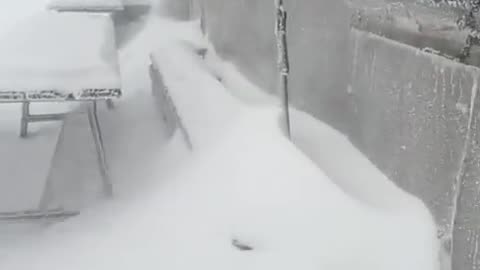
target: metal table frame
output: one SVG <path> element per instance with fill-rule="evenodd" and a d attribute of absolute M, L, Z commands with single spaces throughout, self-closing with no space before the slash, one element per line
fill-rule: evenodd
<path fill-rule="evenodd" d="M 78 102 L 87 103 L 87 111 L 89 126 L 95 146 L 99 172 L 101 176 L 103 184 L 103 190 L 106 197 L 111 198 L 113 195 L 113 186 L 109 172 L 102 131 L 98 115 L 98 102 L 106 102 L 108 108 L 113 110 L 113 99 L 118 99 L 121 95 L 121 89 L 85 89 L 75 93 L 65 93 L 61 91 L 50 90 L 42 91 L 0 91 L 0 103 L 22 103 L 20 130 L 20 138 L 28 138 L 28 127 L 30 123 L 56 121 L 63 121 L 69 113 L 43 114 L 31 114 L 30 107 L 31 103 L 52 102 Z M 11 220 L 34 220 L 39 218 L 62 217 L 62 213 L 58 209 L 52 210 L 47 209 L 46 197 L 51 190 L 48 178 L 42 200 L 39 206 L 39 210 L 30 210 L 22 212 L 18 212 L 17 215 L 10 213 L 7 215 L 0 214 L 0 221 Z M 58 140 L 60 141 L 65 128 L 62 126 L 61 135 Z M 72 216 L 71 212 L 64 212 L 65 216 Z M 48 214 L 54 210 L 55 215 Z"/>

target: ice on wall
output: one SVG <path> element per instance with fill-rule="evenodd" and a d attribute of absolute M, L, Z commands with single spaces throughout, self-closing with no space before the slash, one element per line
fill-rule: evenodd
<path fill-rule="evenodd" d="M 351 102 L 350 106 L 354 109 L 355 120 L 351 124 L 350 138 L 393 179 L 401 186 L 424 199 L 436 215 L 438 223 L 444 226 L 444 231 L 439 233 L 451 233 L 454 194 L 453 186 L 462 161 L 462 155 L 467 132 L 468 113 L 459 108 L 459 104 L 470 107 L 472 86 L 479 71 L 456 63 L 452 64 L 438 56 L 433 56 L 408 46 L 359 31 L 352 31 L 356 60 L 353 70 Z"/>
<path fill-rule="evenodd" d="M 422 198 L 432 210 L 440 226 L 439 235 L 447 243 L 453 236 L 453 268 L 458 269 L 475 268 L 479 263 L 477 245 L 479 237 L 476 228 L 479 221 L 473 217 L 478 216 L 478 169 L 477 139 L 478 97 L 478 81 L 480 70 L 441 57 L 426 53 L 412 47 L 374 35 L 359 31 L 352 31 L 352 47 L 355 55 L 352 80 L 351 103 L 355 117 L 351 124 L 350 137 L 384 172 L 400 186 Z"/>

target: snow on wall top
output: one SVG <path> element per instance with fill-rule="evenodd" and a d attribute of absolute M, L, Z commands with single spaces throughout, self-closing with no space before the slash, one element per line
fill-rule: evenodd
<path fill-rule="evenodd" d="M 350 2 L 355 14 L 353 17 L 352 24 L 355 28 L 380 35 L 421 49 L 426 48 L 430 48 L 439 53 L 450 58 L 456 58 L 460 56 L 467 45 L 466 42 L 470 31 L 466 29 L 460 29 L 458 25 L 458 18 L 462 16 L 463 11 L 446 5 L 433 6 L 417 3 L 411 3 L 406 1 L 398 2 L 380 3 L 385 1 L 365 0 L 356 0 Z M 475 64 L 476 55 L 472 55 L 466 62 L 470 64 Z"/>
<path fill-rule="evenodd" d="M 31 17 L 15 27 L 14 30 L 0 38 L 0 91 L 4 93 L 20 91 L 35 91 L 46 90 L 57 93 L 55 95 L 60 96 L 65 93 L 85 93 L 85 89 L 120 89 L 119 70 L 115 42 L 113 24 L 109 16 L 96 14 L 41 12 Z M 86 96 L 79 94 L 75 96 Z"/>
<path fill-rule="evenodd" d="M 122 0 L 52 0 L 48 6 L 51 9 L 61 11 L 108 11 L 123 10 L 124 6 Z"/>

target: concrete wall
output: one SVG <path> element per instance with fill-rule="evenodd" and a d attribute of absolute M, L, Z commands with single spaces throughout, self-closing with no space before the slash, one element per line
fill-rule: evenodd
<path fill-rule="evenodd" d="M 354 112 L 354 118 L 350 125 L 349 137 L 381 169 L 400 186 L 423 199 L 433 212 L 440 227 L 440 236 L 448 239 L 453 233 L 454 239 L 453 245 L 454 251 L 453 264 L 455 269 L 470 269 L 479 263 L 477 256 L 472 256 L 478 236 L 472 229 L 479 227 L 480 220 L 471 219 L 479 215 L 476 207 L 478 184 L 478 156 L 476 148 L 476 122 L 480 112 L 477 98 L 479 70 L 446 60 L 440 57 L 422 53 L 411 47 L 362 32 L 352 31 L 354 54 L 354 61 L 350 105 Z M 456 193 L 456 184 L 461 184 L 461 194 Z"/>
<path fill-rule="evenodd" d="M 351 10 L 339 0 L 297 0 L 286 2 L 289 19 L 288 30 L 291 67 L 291 80 L 290 93 L 293 105 L 303 109 L 347 134 L 354 143 L 366 155 L 387 175 L 401 187 L 423 199 L 432 211 L 440 227 L 439 236 L 448 240 L 453 234 L 453 269 L 475 269 L 480 267 L 480 259 L 478 247 L 480 236 L 480 131 L 480 112 L 477 81 L 480 75 L 479 69 L 470 67 L 433 55 L 420 52 L 413 47 L 350 28 Z M 234 62 L 252 81 L 271 92 L 275 91 L 275 84 L 274 1 L 236 0 L 203 0 L 207 34 L 223 57 Z"/>
<path fill-rule="evenodd" d="M 252 80 L 265 89 L 272 92 L 275 87 L 276 46 L 273 39 L 274 19 L 274 13 L 271 1 L 239 1 L 207 0 L 204 7 L 207 32 L 208 36 L 214 43 L 216 50 L 224 59 L 234 62 L 240 69 L 245 74 Z"/>
<path fill-rule="evenodd" d="M 189 0 L 155 0 L 152 2 L 157 2 L 160 4 L 160 8 L 158 10 L 161 14 L 161 15 L 176 19 L 183 20 L 188 20 L 191 16 L 191 6 L 193 2 Z"/>
<path fill-rule="evenodd" d="M 289 36 L 289 50 L 291 62 L 291 69 L 290 84 L 292 102 L 298 107 L 311 111 L 339 129 L 344 130 L 348 115 L 348 106 L 345 102 L 346 92 L 336 89 L 346 89 L 349 76 L 348 60 L 349 18 L 350 14 L 342 1 L 329 1 L 325 3 L 321 1 L 298 0 L 296 1 L 286 1 L 288 12 Z M 273 93 L 276 88 L 276 48 L 274 34 L 274 1 L 264 1 L 242 0 L 233 1 L 217 0 L 205 0 L 204 5 L 207 34 L 214 44 L 218 53 L 226 59 L 235 63 L 243 73 L 259 86 Z M 309 104 L 313 96 L 316 100 L 315 105 Z M 334 25 L 336 31 L 328 31 Z"/>

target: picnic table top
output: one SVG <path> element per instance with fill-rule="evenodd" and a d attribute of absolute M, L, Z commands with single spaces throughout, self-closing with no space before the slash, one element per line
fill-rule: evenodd
<path fill-rule="evenodd" d="M 77 13 L 61 13 L 45 11 L 38 13 L 19 24 L 10 32 L 0 37 L 0 102 L 27 100 L 85 100 L 116 97 L 120 96 L 120 77 L 113 22 L 110 16 L 99 14 Z"/>
<path fill-rule="evenodd" d="M 53 0 L 48 5 L 49 9 L 60 11 L 75 11 L 96 12 L 109 12 L 122 10 L 124 9 L 123 0 Z"/>

